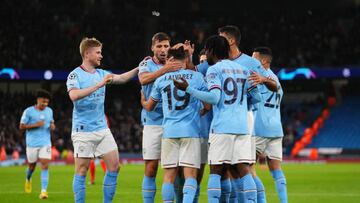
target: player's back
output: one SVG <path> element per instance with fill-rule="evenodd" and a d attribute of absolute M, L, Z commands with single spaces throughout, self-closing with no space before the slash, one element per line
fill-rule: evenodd
<path fill-rule="evenodd" d="M 236 63 L 230 60 L 223 60 L 208 68 L 207 79 L 209 90 L 216 88 L 221 89 L 221 95 L 220 100 L 217 105 L 213 105 L 213 118 L 211 126 L 211 133 L 222 134 L 248 134 L 247 121 L 247 92 L 249 85 L 247 82 L 247 78 L 249 73 L 247 68 Z"/>
<path fill-rule="evenodd" d="M 187 93 L 181 90 L 177 89 L 174 85 L 173 80 L 180 80 L 180 78 L 184 78 L 188 82 L 190 86 L 200 90 L 207 90 L 205 81 L 200 73 L 190 70 L 179 70 L 179 71 L 168 73 L 157 79 L 155 82 L 153 91 L 157 93 L 151 95 L 159 95 L 152 98 L 161 97 L 163 103 L 162 107 L 163 107 L 164 120 L 163 121 L 164 132 L 163 137 L 167 138 L 190 137 L 199 137 L 199 126 L 200 112 L 201 104 L 199 100 Z"/>
<path fill-rule="evenodd" d="M 256 136 L 269 137 L 283 137 L 283 131 L 281 122 L 281 118 L 280 105 L 283 95 L 283 91 L 277 76 L 269 69 L 268 72 L 271 78 L 275 80 L 279 88 L 277 92 L 270 91 L 265 85 L 261 85 L 259 88 L 261 95 L 261 101 L 255 105 L 255 122 L 254 133 Z"/>
<path fill-rule="evenodd" d="M 154 110 L 150 111 L 149 112 L 144 109 L 142 109 L 141 116 L 141 120 L 143 125 L 161 125 L 163 119 L 162 104 L 160 100 L 156 106 L 155 106 Z M 147 59 L 149 60 L 142 61 L 139 65 L 139 76 L 141 73 L 148 72 L 154 72 L 161 68 L 164 65 L 156 63 L 153 59 Z M 151 94 L 154 82 L 144 85 L 142 85 L 142 90 L 147 101 L 148 98 L 149 100 L 150 94 Z"/>

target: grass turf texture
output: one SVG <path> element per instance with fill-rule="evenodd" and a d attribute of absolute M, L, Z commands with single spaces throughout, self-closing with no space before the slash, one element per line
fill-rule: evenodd
<path fill-rule="evenodd" d="M 287 179 L 289 202 L 294 203 L 307 203 L 324 202 L 331 203 L 340 202 L 342 203 L 359 202 L 360 198 L 360 164 L 284 164 L 283 169 Z M 45 200 L 39 200 L 40 186 L 40 170 L 38 166 L 32 177 L 33 189 L 31 194 L 26 194 L 23 192 L 26 166 L 17 167 L 8 167 L 0 168 L 0 203 L 41 202 L 73 202 L 72 184 L 73 170 L 73 166 L 50 166 L 49 170 L 50 176 L 48 192 L 49 192 L 49 199 Z M 138 203 L 142 202 L 141 191 L 141 185 L 143 174 L 143 165 L 124 165 L 121 169 L 116 194 L 113 202 L 134 203 Z M 103 172 L 99 166 L 96 167 L 96 181 L 95 185 L 87 185 L 86 194 L 86 202 L 91 203 L 95 203 L 102 202 L 102 188 Z M 264 183 L 268 202 L 279 202 L 277 196 L 274 183 L 269 172 L 258 166 L 256 171 Z M 208 167 L 204 179 L 201 185 L 201 191 L 200 202 L 207 202 L 207 191 Z M 155 202 L 161 202 L 161 182 L 162 172 L 161 169 L 157 181 L 157 192 Z"/>

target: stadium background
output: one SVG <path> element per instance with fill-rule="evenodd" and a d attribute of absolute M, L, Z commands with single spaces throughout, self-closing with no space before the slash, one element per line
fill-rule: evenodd
<path fill-rule="evenodd" d="M 53 144 L 59 153 L 55 158 L 54 164 L 72 163 L 69 154 L 72 148 L 70 137 L 72 104 L 67 95 L 65 84 L 66 75 L 82 62 L 77 48 L 80 41 L 84 36 L 94 36 L 104 43 L 102 67 L 119 73 L 134 68 L 146 56 L 151 55 L 150 50 L 151 37 L 155 32 L 164 31 L 172 37 L 172 44 L 189 39 L 195 44 L 194 62 L 198 61 L 197 54 L 201 49 L 207 37 L 215 33 L 218 27 L 228 24 L 238 25 L 242 33 L 241 49 L 244 53 L 251 54 L 253 48 L 259 46 L 268 46 L 273 49 L 274 59 L 272 65 L 280 78 L 285 92 L 281 110 L 284 132 L 285 173 L 290 174 L 295 171 L 295 175 L 289 177 L 289 198 L 293 202 L 312 199 L 312 192 L 306 192 L 309 187 L 318 193 L 327 193 L 331 191 L 324 186 L 330 184 L 340 176 L 345 179 L 334 182 L 350 186 L 359 181 L 360 173 L 359 165 L 360 161 L 360 93 L 358 89 L 360 82 L 360 0 L 324 1 L 233 1 L 197 0 L 167 1 L 153 0 L 147 1 L 83 0 L 79 1 L 3 0 L 0 7 L 0 96 L 1 100 L 0 117 L 0 166 L 7 166 L 24 163 L 25 136 L 18 129 L 20 117 L 23 110 L 34 103 L 33 92 L 40 87 L 51 91 L 53 97 L 50 105 L 54 110 L 57 128 L 52 137 Z M 139 93 L 139 82 L 135 79 L 126 85 L 107 87 L 106 110 L 123 162 L 138 162 L 141 158 L 141 135 Z M 5 202 L 19 198 L 17 191 L 21 193 L 24 167 L 0 167 L 0 194 L 5 196 Z M 350 189 L 344 186 L 343 191 L 335 189 L 329 199 L 319 199 L 313 202 L 334 201 L 339 197 L 345 202 L 356 202 L 360 197 L 360 186 L 354 186 Z M 317 173 L 318 183 L 306 182 L 312 178 L 305 170 L 316 171 L 319 163 L 320 170 L 331 171 L 328 175 Z M 51 173 L 67 171 L 67 178 L 71 180 L 72 172 L 69 166 L 55 166 L 50 168 Z M 19 177 L 20 189 L 5 181 L 6 177 Z M 138 169 L 137 178 L 142 178 L 142 166 L 129 165 Z M 300 190 L 298 194 L 292 188 L 291 180 L 297 179 L 301 176 L 304 181 L 294 181 L 293 187 Z M 121 192 L 121 180 L 119 182 L 118 194 L 124 199 L 126 195 Z M 271 191 L 272 184 L 270 178 L 264 185 Z M 132 193 L 137 191 L 140 198 L 140 190 L 135 184 Z M 332 165 L 331 162 L 345 162 L 348 164 Z M 9 185 L 13 187 L 9 193 L 4 192 Z M 54 174 L 50 179 L 50 196 L 52 185 Z M 120 176 L 124 175 L 127 170 L 125 166 Z M 60 183 L 64 187 L 70 187 L 70 184 Z M 98 178 L 99 183 L 103 175 L 99 173 Z M 29 201 L 29 197 L 23 196 L 25 202 Z M 316 165 L 299 164 L 304 162 Z"/>

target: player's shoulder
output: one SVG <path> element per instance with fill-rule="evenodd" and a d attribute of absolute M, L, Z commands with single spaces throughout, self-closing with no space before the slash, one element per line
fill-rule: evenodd
<path fill-rule="evenodd" d="M 51 107 L 48 106 L 45 108 L 47 112 L 51 112 L 52 114 L 53 111 Z"/>
<path fill-rule="evenodd" d="M 139 63 L 139 67 L 151 66 L 155 65 L 155 64 L 152 58 L 144 60 L 143 60 Z"/>
<path fill-rule="evenodd" d="M 260 68 L 261 66 L 261 65 L 260 61 L 244 53 L 243 52 L 239 58 L 238 58 L 240 62 L 243 62 L 244 64 L 244 65 L 254 68 Z"/>
<path fill-rule="evenodd" d="M 78 68 L 73 69 L 69 74 L 67 79 L 71 80 L 76 79 L 80 74 L 81 76 L 81 72 L 83 70 L 79 67 L 76 67 Z"/>
<path fill-rule="evenodd" d="M 30 113 L 31 112 L 35 110 L 35 108 L 33 104 L 32 106 L 30 106 L 26 108 L 25 108 L 24 112 Z"/>

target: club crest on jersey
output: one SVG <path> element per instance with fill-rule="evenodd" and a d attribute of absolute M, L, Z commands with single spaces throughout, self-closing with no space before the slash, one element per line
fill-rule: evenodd
<path fill-rule="evenodd" d="M 45 115 L 42 114 L 39 116 L 40 120 L 44 120 L 45 119 Z"/>

